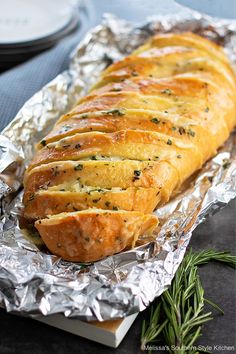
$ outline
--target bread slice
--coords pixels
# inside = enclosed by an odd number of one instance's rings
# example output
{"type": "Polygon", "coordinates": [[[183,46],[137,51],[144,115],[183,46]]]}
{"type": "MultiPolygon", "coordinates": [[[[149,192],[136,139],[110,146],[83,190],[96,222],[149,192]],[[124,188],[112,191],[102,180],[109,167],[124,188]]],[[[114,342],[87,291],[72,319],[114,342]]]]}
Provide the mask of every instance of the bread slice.
{"type": "MultiPolygon", "coordinates": [[[[71,115],[58,121],[53,130],[46,136],[44,140],[37,144],[37,148],[38,150],[51,143],[73,135],[77,133],[81,133],[93,131],[106,132],[112,132],[130,129],[162,132],[163,133],[178,137],[179,135],[179,129],[187,129],[185,130],[196,128],[202,128],[199,123],[197,127],[197,121],[201,116],[196,114],[196,121],[190,118],[182,117],[178,114],[169,114],[156,110],[156,111],[141,109],[126,109],[124,114],[112,114],[107,111],[88,112],[86,115],[77,113],[71,115]]],[[[201,123],[206,121],[202,119],[201,123]]]]}
{"type": "Polygon", "coordinates": [[[106,209],[109,209],[106,202],[113,201],[116,194],[119,203],[112,202],[109,206],[114,207],[124,208],[125,204],[129,210],[140,210],[143,206],[143,211],[148,210],[152,206],[153,210],[159,202],[163,203],[169,200],[171,194],[178,184],[178,173],[171,165],[166,162],[144,162],[127,160],[117,161],[103,160],[105,161],[89,160],[87,161],[75,161],[55,162],[39,166],[29,171],[25,176],[25,191],[23,201],[25,205],[25,217],[36,218],[41,216],[43,212],[42,207],[45,208],[46,215],[51,213],[51,209],[56,210],[62,210],[70,201],[66,200],[69,196],[73,197],[70,204],[66,208],[74,208],[83,209],[79,204],[81,198],[88,203],[92,203],[97,206],[97,202],[92,201],[100,198],[99,205],[104,202],[106,209]],[[126,197],[133,196],[130,200],[126,197]],[[77,201],[77,206],[74,205],[76,199],[77,201]],[[99,192],[99,196],[94,194],[99,192]],[[139,199],[140,203],[136,203],[139,199]]]}
{"type": "Polygon", "coordinates": [[[185,32],[183,33],[173,33],[159,34],[153,37],[142,46],[141,46],[136,50],[132,53],[135,55],[139,54],[151,48],[155,47],[160,48],[181,46],[182,47],[194,50],[199,50],[207,55],[215,61],[219,62],[222,65],[226,67],[230,71],[232,76],[232,69],[229,63],[229,61],[224,52],[223,48],[211,41],[201,36],[195,34],[191,32],[185,32]]]}
{"type": "Polygon", "coordinates": [[[68,261],[91,262],[119,252],[128,247],[134,247],[138,238],[145,235],[149,236],[157,226],[158,220],[156,216],[133,211],[114,211],[98,209],[89,209],[84,211],[58,214],[36,222],[35,225],[48,249],[54,254],[59,256],[68,261]]]}
{"type": "Polygon", "coordinates": [[[94,132],[77,134],[54,143],[49,144],[44,148],[40,150],[31,163],[29,170],[39,165],[57,161],[70,160],[74,160],[78,161],[78,166],[83,166],[83,163],[79,161],[97,154],[110,157],[117,157],[126,160],[136,160],[137,158],[141,161],[167,161],[175,167],[179,173],[179,177],[181,181],[185,179],[192,173],[193,164],[196,171],[202,166],[203,160],[201,151],[195,145],[192,140],[186,141],[176,138],[171,138],[167,135],[161,133],[135,130],[126,130],[113,133],[106,133],[94,132]]]}
{"type": "Polygon", "coordinates": [[[151,213],[161,201],[161,188],[153,188],[131,187],[123,190],[120,188],[115,188],[109,189],[94,187],[81,187],[72,183],[68,189],[68,184],[62,184],[58,186],[49,188],[48,190],[39,190],[34,196],[34,198],[30,198],[29,202],[25,204],[25,208],[24,215],[29,219],[37,219],[44,218],[49,215],[58,214],[64,212],[70,212],[89,209],[95,206],[100,209],[115,210],[140,211],[144,213],[151,213]]]}

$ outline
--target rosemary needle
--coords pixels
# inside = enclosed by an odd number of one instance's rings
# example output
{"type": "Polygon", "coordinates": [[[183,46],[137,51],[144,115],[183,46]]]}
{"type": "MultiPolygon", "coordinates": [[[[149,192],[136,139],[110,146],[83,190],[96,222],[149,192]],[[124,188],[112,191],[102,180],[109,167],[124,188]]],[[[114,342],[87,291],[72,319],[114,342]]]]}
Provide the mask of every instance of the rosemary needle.
{"type": "Polygon", "coordinates": [[[205,313],[204,308],[206,302],[223,314],[224,312],[220,307],[204,297],[204,290],[202,286],[198,272],[198,266],[213,261],[219,261],[236,269],[236,256],[232,256],[229,252],[219,252],[212,250],[208,250],[195,253],[190,250],[184,258],[176,273],[171,285],[159,298],[159,302],[155,310],[151,307],[150,317],[148,323],[144,320],[142,324],[141,337],[141,350],[149,349],[147,344],[152,343],[160,338],[163,340],[170,353],[176,353],[180,354],[185,353],[192,354],[201,352],[193,346],[195,342],[201,335],[202,325],[212,319],[212,312],[205,313]]]}

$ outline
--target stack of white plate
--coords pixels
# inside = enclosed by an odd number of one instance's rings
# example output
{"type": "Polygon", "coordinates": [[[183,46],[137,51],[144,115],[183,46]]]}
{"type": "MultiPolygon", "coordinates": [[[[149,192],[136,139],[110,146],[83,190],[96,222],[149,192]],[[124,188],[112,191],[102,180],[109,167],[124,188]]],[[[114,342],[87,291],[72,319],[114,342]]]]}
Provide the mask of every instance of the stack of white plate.
{"type": "Polygon", "coordinates": [[[0,0],[0,72],[28,59],[44,50],[49,48],[56,44],[61,39],[74,30],[78,26],[79,20],[79,16],[74,4],[69,0],[0,0]]]}

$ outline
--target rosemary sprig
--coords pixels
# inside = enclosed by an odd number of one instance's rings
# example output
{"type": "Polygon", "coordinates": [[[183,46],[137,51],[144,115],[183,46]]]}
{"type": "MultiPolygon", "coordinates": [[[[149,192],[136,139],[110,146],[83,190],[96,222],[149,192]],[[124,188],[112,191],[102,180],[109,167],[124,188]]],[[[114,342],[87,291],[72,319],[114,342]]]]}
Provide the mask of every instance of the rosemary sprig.
{"type": "Polygon", "coordinates": [[[202,286],[198,272],[198,266],[208,263],[210,261],[218,261],[236,269],[236,256],[232,256],[229,252],[219,252],[212,250],[208,250],[195,253],[190,250],[186,255],[178,269],[170,287],[160,296],[158,305],[155,310],[152,306],[150,316],[148,323],[144,320],[142,324],[141,339],[141,350],[147,349],[147,344],[155,342],[160,337],[164,342],[170,353],[176,353],[180,354],[185,353],[192,354],[201,352],[193,347],[194,343],[201,335],[202,324],[212,319],[212,312],[205,313],[204,308],[206,302],[223,314],[223,310],[211,301],[204,298],[204,290],[202,286]]]}
{"type": "Polygon", "coordinates": [[[150,342],[154,341],[157,336],[161,333],[168,321],[167,319],[160,325],[159,326],[160,316],[161,303],[159,303],[154,311],[153,306],[151,309],[150,318],[150,322],[148,326],[148,323],[147,325],[145,320],[143,320],[142,327],[141,338],[143,338],[142,342],[141,343],[141,350],[145,350],[145,347],[148,342],[150,342]],[[145,340],[147,334],[149,335],[148,336],[148,341],[145,340]],[[148,333],[147,333],[147,329],[148,329],[148,333]]]}

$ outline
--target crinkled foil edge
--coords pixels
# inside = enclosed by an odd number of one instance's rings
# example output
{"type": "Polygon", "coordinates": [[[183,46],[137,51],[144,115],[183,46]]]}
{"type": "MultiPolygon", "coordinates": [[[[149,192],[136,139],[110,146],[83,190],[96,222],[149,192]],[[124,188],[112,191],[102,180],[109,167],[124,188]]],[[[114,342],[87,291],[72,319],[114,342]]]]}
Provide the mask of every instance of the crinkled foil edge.
{"type": "Polygon", "coordinates": [[[111,62],[129,53],[154,33],[173,31],[193,31],[210,38],[223,45],[234,65],[236,61],[236,22],[214,19],[189,10],[182,9],[179,14],[149,18],[144,25],[135,28],[130,24],[111,15],[107,15],[103,23],[90,32],[72,54],[70,69],[61,74],[30,99],[22,108],[0,137],[0,194],[1,200],[0,239],[0,304],[8,311],[32,316],[62,313],[68,317],[75,317],[85,320],[105,320],[123,317],[143,310],[168,287],[184,255],[194,229],[210,215],[236,197],[236,154],[235,133],[231,136],[215,157],[208,162],[190,184],[186,190],[156,212],[161,222],[161,228],[157,239],[149,243],[128,251],[112,256],[88,266],[64,261],[53,255],[39,250],[31,241],[24,237],[19,227],[19,217],[22,207],[22,181],[25,167],[29,162],[34,152],[34,144],[46,134],[60,115],[71,107],[78,98],[85,94],[88,88],[97,78],[100,72],[111,62]]]}

